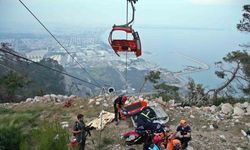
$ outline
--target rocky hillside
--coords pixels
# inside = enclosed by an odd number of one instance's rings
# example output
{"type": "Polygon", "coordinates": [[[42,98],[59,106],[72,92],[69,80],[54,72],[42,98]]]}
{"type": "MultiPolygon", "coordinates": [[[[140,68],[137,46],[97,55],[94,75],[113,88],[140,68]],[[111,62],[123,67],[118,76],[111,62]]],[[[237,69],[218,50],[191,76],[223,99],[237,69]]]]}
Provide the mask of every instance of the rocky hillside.
{"type": "Polygon", "coordinates": [[[250,106],[248,102],[242,103],[242,104],[238,103],[232,106],[233,105],[226,103],[227,104],[222,104],[218,107],[214,106],[208,107],[170,107],[167,111],[171,117],[170,125],[174,128],[180,118],[186,118],[189,122],[193,130],[192,135],[193,139],[190,143],[191,149],[208,150],[214,149],[213,150],[225,149],[236,150],[250,150],[250,135],[246,136],[245,132],[250,131],[250,106]]]}
{"type": "MultiPolygon", "coordinates": [[[[175,101],[163,102],[161,98],[156,99],[147,97],[134,97],[130,99],[145,99],[162,106],[170,117],[170,121],[168,123],[173,132],[178,124],[179,120],[183,118],[187,119],[193,130],[192,133],[192,140],[188,149],[201,150],[249,150],[250,144],[250,136],[247,137],[247,133],[250,129],[250,105],[248,102],[242,103],[238,103],[233,105],[229,104],[221,104],[220,106],[202,107],[180,107],[178,103],[173,103],[175,101]]],[[[84,122],[89,122],[98,117],[102,107],[106,111],[113,112],[112,103],[115,97],[116,96],[108,96],[106,100],[101,96],[89,99],[84,99],[74,96],[65,96],[52,94],[39,97],[29,98],[25,101],[20,103],[6,103],[0,105],[0,116],[1,128],[4,126],[9,126],[17,123],[21,124],[22,132],[28,134],[25,132],[35,130],[44,124],[44,122],[55,122],[63,127],[69,138],[71,135],[68,130],[74,122],[76,114],[81,113],[85,115],[84,122]],[[71,105],[68,107],[64,107],[66,102],[68,102],[71,101],[71,105]],[[28,115],[30,119],[26,119],[28,115]],[[21,122],[19,118],[23,118],[21,122]]],[[[107,150],[122,150],[130,148],[124,145],[124,141],[120,137],[122,133],[134,130],[130,119],[127,120],[121,121],[119,125],[115,127],[114,123],[108,123],[102,131],[96,130],[92,132],[92,136],[88,138],[87,145],[88,150],[102,149],[107,150]]],[[[55,132],[49,137],[47,141],[52,142],[54,137],[61,138],[60,133],[55,132]]],[[[36,148],[40,141],[36,141],[35,139],[27,142],[33,147],[31,148],[36,148]]],[[[70,140],[66,140],[67,142],[62,143],[63,147],[62,149],[67,149],[67,143],[70,140]]],[[[140,150],[142,146],[134,146],[134,148],[140,150]]],[[[22,141],[21,143],[26,143],[22,141]]]]}

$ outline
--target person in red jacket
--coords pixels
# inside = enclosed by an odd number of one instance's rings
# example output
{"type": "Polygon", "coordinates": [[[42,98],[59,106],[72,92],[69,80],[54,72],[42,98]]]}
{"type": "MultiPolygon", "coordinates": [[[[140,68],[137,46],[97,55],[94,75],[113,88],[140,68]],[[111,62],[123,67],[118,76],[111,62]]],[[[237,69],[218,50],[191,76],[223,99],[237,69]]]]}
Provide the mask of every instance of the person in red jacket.
{"type": "Polygon", "coordinates": [[[121,116],[118,110],[122,108],[124,105],[127,99],[127,96],[119,96],[119,97],[115,99],[114,103],[114,107],[115,119],[115,124],[118,125],[118,115],[120,120],[121,118],[121,116]]]}

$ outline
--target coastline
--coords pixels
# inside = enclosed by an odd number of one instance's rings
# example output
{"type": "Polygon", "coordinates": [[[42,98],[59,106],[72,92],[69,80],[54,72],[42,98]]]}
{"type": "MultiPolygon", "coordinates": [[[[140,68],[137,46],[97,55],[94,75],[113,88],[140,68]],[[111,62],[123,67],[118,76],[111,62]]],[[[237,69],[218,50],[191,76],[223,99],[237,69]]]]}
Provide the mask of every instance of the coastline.
{"type": "MultiPolygon", "coordinates": [[[[198,59],[188,56],[187,55],[180,52],[176,52],[176,54],[194,63],[198,64],[198,67],[194,66],[187,66],[190,68],[186,69],[183,69],[184,71],[173,72],[174,76],[180,80],[180,81],[185,82],[187,81],[183,76],[188,74],[192,74],[200,72],[206,71],[210,69],[210,66],[207,64],[198,59]]],[[[183,84],[179,86],[184,86],[184,84],[183,84]]]]}

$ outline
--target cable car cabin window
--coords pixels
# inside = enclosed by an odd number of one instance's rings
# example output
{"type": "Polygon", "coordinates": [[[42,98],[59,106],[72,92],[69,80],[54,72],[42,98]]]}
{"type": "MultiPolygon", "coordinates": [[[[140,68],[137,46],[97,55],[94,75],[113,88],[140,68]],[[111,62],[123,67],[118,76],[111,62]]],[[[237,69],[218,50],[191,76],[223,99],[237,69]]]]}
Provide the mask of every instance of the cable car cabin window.
{"type": "Polygon", "coordinates": [[[112,37],[113,40],[133,40],[133,35],[131,33],[127,33],[123,31],[114,31],[112,37]]]}

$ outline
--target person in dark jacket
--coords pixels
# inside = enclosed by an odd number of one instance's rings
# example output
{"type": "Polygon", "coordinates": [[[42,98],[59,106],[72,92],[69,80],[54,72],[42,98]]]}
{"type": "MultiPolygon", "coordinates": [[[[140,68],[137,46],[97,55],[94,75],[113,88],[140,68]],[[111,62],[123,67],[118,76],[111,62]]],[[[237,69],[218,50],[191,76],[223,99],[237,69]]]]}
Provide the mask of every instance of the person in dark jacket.
{"type": "Polygon", "coordinates": [[[114,107],[115,119],[115,124],[118,125],[118,115],[120,120],[121,118],[121,116],[118,110],[122,108],[124,105],[127,99],[127,96],[119,96],[119,97],[115,99],[114,103],[114,107]]]}
{"type": "Polygon", "coordinates": [[[78,114],[77,117],[77,119],[74,125],[72,132],[74,135],[79,145],[79,150],[84,150],[85,148],[86,138],[88,134],[86,130],[86,128],[85,124],[83,120],[84,115],[80,114],[78,114]]]}
{"type": "Polygon", "coordinates": [[[180,140],[182,145],[182,149],[186,149],[188,147],[188,143],[191,139],[191,127],[187,124],[186,120],[181,120],[179,125],[176,130],[176,132],[177,132],[181,133],[177,136],[177,140],[178,139],[180,140]]]}

